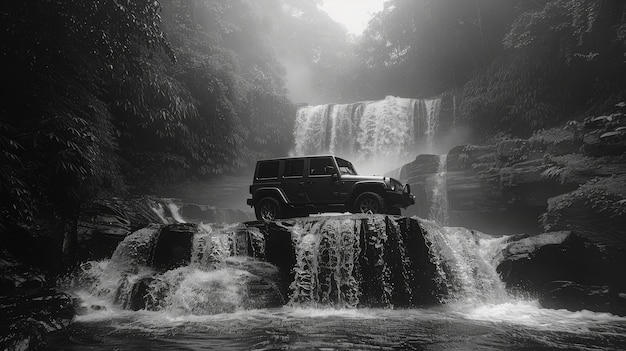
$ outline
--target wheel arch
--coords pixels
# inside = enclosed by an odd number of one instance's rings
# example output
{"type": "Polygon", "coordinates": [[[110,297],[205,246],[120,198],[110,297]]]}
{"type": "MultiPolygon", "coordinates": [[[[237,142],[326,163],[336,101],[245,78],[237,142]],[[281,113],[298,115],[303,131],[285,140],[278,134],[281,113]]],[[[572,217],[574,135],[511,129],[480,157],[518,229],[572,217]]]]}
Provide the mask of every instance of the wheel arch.
{"type": "Polygon", "coordinates": [[[384,198],[384,192],[385,190],[384,185],[379,182],[357,182],[352,188],[349,194],[346,199],[346,204],[350,209],[354,204],[359,195],[365,192],[371,192],[375,193],[384,198]]]}
{"type": "Polygon", "coordinates": [[[276,199],[279,203],[284,204],[289,203],[285,195],[279,188],[271,187],[264,187],[256,190],[253,195],[253,200],[255,205],[262,199],[267,197],[271,197],[276,199]]]}

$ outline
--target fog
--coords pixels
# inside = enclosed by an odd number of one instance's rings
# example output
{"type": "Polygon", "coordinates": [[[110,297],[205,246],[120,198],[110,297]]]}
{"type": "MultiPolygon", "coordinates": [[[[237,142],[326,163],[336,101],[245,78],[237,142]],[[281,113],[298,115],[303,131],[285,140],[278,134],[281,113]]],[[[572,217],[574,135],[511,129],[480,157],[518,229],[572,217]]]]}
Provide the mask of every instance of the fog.
{"type": "Polygon", "coordinates": [[[291,101],[297,104],[303,103],[310,104],[321,104],[325,102],[324,98],[320,96],[319,92],[314,87],[313,72],[307,63],[293,58],[281,58],[280,61],[285,69],[285,76],[287,95],[291,101]]]}

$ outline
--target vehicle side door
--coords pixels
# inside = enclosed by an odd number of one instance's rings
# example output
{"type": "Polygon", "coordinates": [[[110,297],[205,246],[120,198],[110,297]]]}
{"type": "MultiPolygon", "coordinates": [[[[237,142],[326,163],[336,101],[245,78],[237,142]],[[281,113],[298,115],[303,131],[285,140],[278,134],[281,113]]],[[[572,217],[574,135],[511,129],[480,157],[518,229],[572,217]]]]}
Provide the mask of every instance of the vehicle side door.
{"type": "Polygon", "coordinates": [[[311,203],[324,205],[325,204],[334,204],[340,202],[338,199],[339,182],[337,180],[337,167],[332,157],[328,156],[321,156],[319,157],[312,157],[308,159],[308,176],[307,180],[306,193],[311,203]]]}
{"type": "Polygon", "coordinates": [[[281,182],[281,186],[290,203],[297,204],[308,202],[306,193],[305,170],[305,158],[300,158],[298,159],[288,159],[284,161],[284,168],[281,182]]]}

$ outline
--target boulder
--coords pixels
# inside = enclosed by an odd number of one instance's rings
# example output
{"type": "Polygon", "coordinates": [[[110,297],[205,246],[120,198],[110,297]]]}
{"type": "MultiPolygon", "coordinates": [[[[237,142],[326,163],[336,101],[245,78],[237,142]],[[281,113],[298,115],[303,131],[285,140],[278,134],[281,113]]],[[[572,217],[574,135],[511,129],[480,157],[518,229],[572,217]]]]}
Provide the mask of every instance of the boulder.
{"type": "Polygon", "coordinates": [[[174,269],[174,268],[190,264],[193,237],[197,230],[197,226],[194,224],[181,223],[183,224],[174,224],[163,226],[157,235],[149,265],[153,268],[163,271],[174,269]]]}
{"type": "Polygon", "coordinates": [[[19,261],[5,249],[0,249],[0,295],[7,295],[14,294],[18,292],[23,292],[41,288],[48,285],[47,273],[39,269],[23,263],[19,261]]]}
{"type": "Polygon", "coordinates": [[[606,178],[597,178],[586,183],[574,191],[553,197],[547,201],[548,205],[546,213],[543,218],[543,225],[546,230],[571,230],[591,241],[606,245],[626,247],[626,199],[626,173],[606,178]]]}
{"type": "Polygon", "coordinates": [[[571,281],[551,281],[545,285],[545,291],[540,298],[540,302],[543,307],[555,309],[566,309],[572,311],[576,311],[587,310],[599,312],[606,312],[621,316],[626,316],[626,292],[621,291],[613,291],[610,285],[586,285],[571,281]]]}
{"type": "Polygon", "coordinates": [[[99,199],[84,205],[81,209],[76,229],[77,235],[76,262],[81,262],[92,260],[98,260],[111,257],[118,244],[130,233],[154,223],[164,223],[155,211],[158,203],[153,198],[143,197],[144,198],[126,199],[117,198],[99,199]]]}
{"type": "Polygon", "coordinates": [[[135,231],[153,224],[163,224],[180,222],[207,223],[225,223],[242,222],[251,220],[253,215],[239,210],[217,208],[212,206],[182,203],[179,199],[160,199],[152,197],[143,197],[131,199],[113,198],[96,200],[82,207],[77,224],[77,234],[75,258],[74,262],[82,262],[90,260],[98,260],[111,257],[117,246],[126,236],[135,231]]]}
{"type": "Polygon", "coordinates": [[[2,316],[0,323],[0,350],[28,350],[44,348],[47,333],[59,330],[68,326],[74,317],[76,310],[76,303],[71,296],[51,290],[39,290],[31,294],[25,295],[16,295],[0,297],[0,312],[2,316]]]}
{"type": "Polygon", "coordinates": [[[622,270],[626,263],[626,257],[623,247],[609,246],[590,241],[586,238],[568,231],[545,233],[534,236],[521,235],[511,238],[499,257],[498,271],[509,290],[520,293],[530,293],[538,297],[545,307],[575,310],[588,309],[595,311],[626,315],[626,281],[622,270]]]}

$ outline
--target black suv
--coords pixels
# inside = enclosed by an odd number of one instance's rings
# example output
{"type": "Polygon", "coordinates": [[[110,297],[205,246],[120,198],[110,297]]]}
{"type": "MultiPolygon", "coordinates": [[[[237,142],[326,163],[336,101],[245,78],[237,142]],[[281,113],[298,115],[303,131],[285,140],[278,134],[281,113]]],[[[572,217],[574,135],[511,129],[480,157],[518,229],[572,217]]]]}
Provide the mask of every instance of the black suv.
{"type": "Polygon", "coordinates": [[[415,203],[408,184],[404,185],[392,178],[377,176],[359,176],[349,161],[331,155],[309,156],[271,159],[257,161],[253,184],[249,187],[252,198],[247,200],[247,204],[254,207],[257,220],[269,220],[277,218],[285,218],[323,212],[381,213],[400,215],[400,208],[405,208],[415,203]]]}

